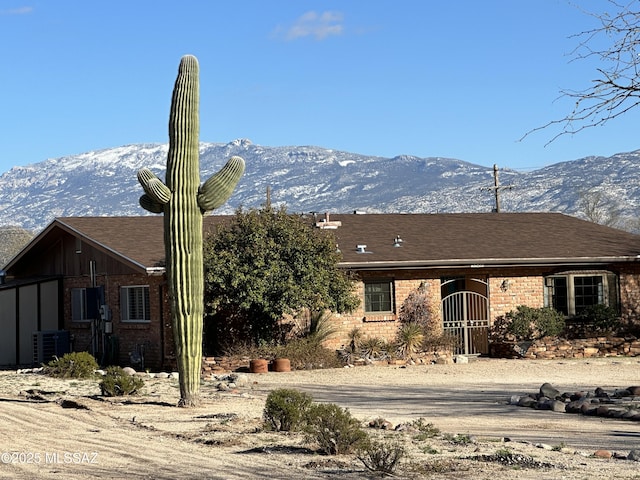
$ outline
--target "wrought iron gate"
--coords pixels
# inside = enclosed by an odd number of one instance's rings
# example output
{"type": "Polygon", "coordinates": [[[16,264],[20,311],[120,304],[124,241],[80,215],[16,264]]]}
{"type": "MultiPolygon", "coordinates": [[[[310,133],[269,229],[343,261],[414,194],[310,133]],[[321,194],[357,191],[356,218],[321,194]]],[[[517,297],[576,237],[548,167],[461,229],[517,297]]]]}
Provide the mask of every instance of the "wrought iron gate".
{"type": "MultiPolygon", "coordinates": [[[[442,299],[442,315],[444,330],[458,339],[454,349],[454,354],[489,354],[488,340],[489,320],[488,297],[478,292],[467,290],[453,292],[442,299]]],[[[473,279],[477,282],[486,283],[480,280],[473,279]]]]}

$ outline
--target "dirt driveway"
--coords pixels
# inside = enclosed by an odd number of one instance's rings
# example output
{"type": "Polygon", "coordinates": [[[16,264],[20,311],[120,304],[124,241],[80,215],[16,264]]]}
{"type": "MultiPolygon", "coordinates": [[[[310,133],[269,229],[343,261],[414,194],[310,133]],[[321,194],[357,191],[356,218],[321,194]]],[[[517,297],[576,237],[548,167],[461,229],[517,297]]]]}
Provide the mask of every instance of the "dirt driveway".
{"type": "Polygon", "coordinates": [[[468,364],[454,365],[440,365],[351,369],[340,371],[294,372],[280,377],[270,374],[257,384],[265,392],[285,385],[308,392],[318,401],[332,402],[349,408],[352,413],[363,418],[383,417],[396,424],[418,417],[428,418],[447,432],[506,437],[516,440],[554,444],[564,443],[580,449],[595,450],[602,448],[621,450],[640,447],[640,423],[624,421],[612,422],[603,418],[555,413],[507,405],[512,394],[537,393],[541,385],[547,381],[562,392],[593,391],[597,386],[611,391],[640,384],[640,360],[634,359],[607,358],[607,359],[538,361],[483,359],[468,364]]]}

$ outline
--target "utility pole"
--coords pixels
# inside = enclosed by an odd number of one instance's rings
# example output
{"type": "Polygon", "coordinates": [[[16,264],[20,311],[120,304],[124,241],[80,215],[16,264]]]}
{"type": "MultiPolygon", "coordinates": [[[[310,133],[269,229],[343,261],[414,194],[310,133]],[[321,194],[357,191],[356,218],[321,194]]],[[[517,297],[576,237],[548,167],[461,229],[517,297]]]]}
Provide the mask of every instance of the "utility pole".
{"type": "Polygon", "coordinates": [[[493,211],[496,213],[501,213],[500,195],[500,191],[504,189],[513,189],[512,185],[500,185],[499,178],[499,172],[498,167],[495,163],[493,167],[494,187],[489,187],[481,188],[481,190],[488,190],[494,192],[495,202],[495,207],[493,211]]]}

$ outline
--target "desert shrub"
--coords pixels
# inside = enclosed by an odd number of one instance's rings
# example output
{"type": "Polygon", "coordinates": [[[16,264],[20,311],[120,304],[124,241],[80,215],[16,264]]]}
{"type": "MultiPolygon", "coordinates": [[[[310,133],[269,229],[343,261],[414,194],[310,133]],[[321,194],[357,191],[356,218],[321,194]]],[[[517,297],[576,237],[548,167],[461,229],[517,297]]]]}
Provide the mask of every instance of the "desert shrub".
{"type": "Polygon", "coordinates": [[[427,335],[434,333],[440,333],[442,329],[440,318],[431,300],[428,296],[425,283],[421,283],[419,287],[411,292],[409,294],[403,302],[400,309],[398,317],[399,321],[404,324],[415,323],[422,327],[427,335]]]}
{"type": "Polygon", "coordinates": [[[343,366],[336,351],[326,348],[314,338],[305,337],[288,341],[281,345],[263,348],[265,358],[288,358],[291,364],[291,368],[295,370],[308,369],[335,368],[343,366]]]}
{"type": "Polygon", "coordinates": [[[329,368],[338,368],[344,365],[336,351],[326,348],[314,338],[304,337],[289,340],[282,343],[263,343],[259,345],[255,345],[247,343],[237,343],[227,346],[224,351],[224,355],[231,358],[241,359],[245,358],[263,358],[268,360],[272,360],[276,358],[285,358],[289,359],[293,370],[329,368]]]}
{"type": "Polygon", "coordinates": [[[423,341],[422,346],[422,350],[425,351],[432,350],[438,348],[452,348],[460,343],[460,338],[453,334],[449,332],[441,332],[443,333],[436,334],[426,335],[423,341]]]}
{"type": "Polygon", "coordinates": [[[526,341],[539,339],[548,336],[557,336],[564,330],[565,324],[565,319],[563,314],[550,307],[534,308],[523,305],[519,305],[515,311],[510,311],[503,317],[497,318],[492,328],[491,335],[492,339],[497,339],[501,337],[505,340],[526,341]]]}
{"type": "Polygon", "coordinates": [[[139,394],[144,386],[144,382],[141,378],[127,374],[120,366],[111,366],[106,369],[105,374],[99,386],[100,386],[102,395],[110,397],[118,396],[133,395],[139,394]]]}
{"type": "Polygon", "coordinates": [[[379,473],[390,475],[394,473],[399,462],[405,454],[405,450],[403,446],[398,443],[383,442],[371,440],[365,442],[358,448],[357,457],[364,465],[368,470],[379,473]]]}
{"type": "Polygon", "coordinates": [[[367,436],[361,426],[359,421],[353,417],[348,410],[342,408],[335,404],[312,404],[306,414],[306,425],[307,439],[318,444],[320,450],[325,454],[334,455],[351,453],[357,449],[367,440],[367,436]]]}
{"type": "Polygon", "coordinates": [[[321,344],[338,331],[332,322],[332,316],[331,312],[325,310],[323,311],[306,311],[307,323],[307,330],[302,335],[302,337],[307,339],[312,343],[321,344]]]}
{"type": "Polygon", "coordinates": [[[296,431],[300,430],[304,427],[306,414],[312,402],[312,397],[306,393],[291,389],[277,389],[268,394],[263,412],[263,418],[267,427],[272,430],[279,431],[296,431]]]}
{"type": "Polygon", "coordinates": [[[396,337],[396,342],[398,355],[402,358],[406,358],[422,350],[424,338],[425,338],[424,329],[421,325],[416,322],[409,322],[401,325],[398,330],[396,337]]]}
{"type": "Polygon", "coordinates": [[[94,358],[89,352],[72,352],[63,355],[62,357],[54,359],[44,366],[44,373],[53,377],[60,378],[74,378],[79,379],[92,377],[99,366],[94,358]]]}
{"type": "Polygon", "coordinates": [[[621,320],[616,309],[606,305],[600,304],[596,304],[585,308],[575,316],[575,319],[592,326],[597,330],[600,330],[610,332],[618,330],[621,325],[621,320]]]}
{"type": "Polygon", "coordinates": [[[421,417],[411,423],[411,426],[419,432],[414,436],[415,440],[421,441],[426,439],[435,437],[440,434],[440,430],[436,427],[431,422],[427,422],[423,417],[421,417]]]}
{"type": "Polygon", "coordinates": [[[384,349],[384,340],[378,337],[368,337],[360,342],[360,353],[362,357],[371,360],[378,359],[382,356],[384,349]]]}

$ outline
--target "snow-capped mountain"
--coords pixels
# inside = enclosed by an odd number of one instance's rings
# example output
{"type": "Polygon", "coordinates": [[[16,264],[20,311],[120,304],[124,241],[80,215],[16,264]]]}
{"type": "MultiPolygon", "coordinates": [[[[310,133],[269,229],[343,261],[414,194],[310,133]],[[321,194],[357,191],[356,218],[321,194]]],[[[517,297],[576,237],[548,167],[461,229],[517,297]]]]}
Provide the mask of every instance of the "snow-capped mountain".
{"type": "MultiPolygon", "coordinates": [[[[285,204],[289,212],[348,212],[356,210],[371,212],[486,212],[494,209],[493,169],[454,159],[406,156],[390,158],[374,157],[310,146],[288,147],[264,147],[242,138],[226,144],[201,143],[201,177],[203,181],[218,170],[234,154],[246,160],[246,172],[227,204],[214,213],[232,213],[238,206],[257,207],[265,203],[269,186],[273,205],[285,204]]],[[[0,176],[0,225],[14,225],[33,230],[41,229],[57,216],[147,215],[137,203],[142,191],[136,179],[137,169],[147,167],[164,179],[168,144],[144,144],[126,146],[54,159],[14,168],[0,176]]],[[[524,173],[500,169],[501,211],[556,211],[579,215],[578,201],[583,191],[601,191],[630,217],[636,214],[640,199],[640,150],[608,157],[592,157],[556,164],[531,172],[524,173]]]]}

